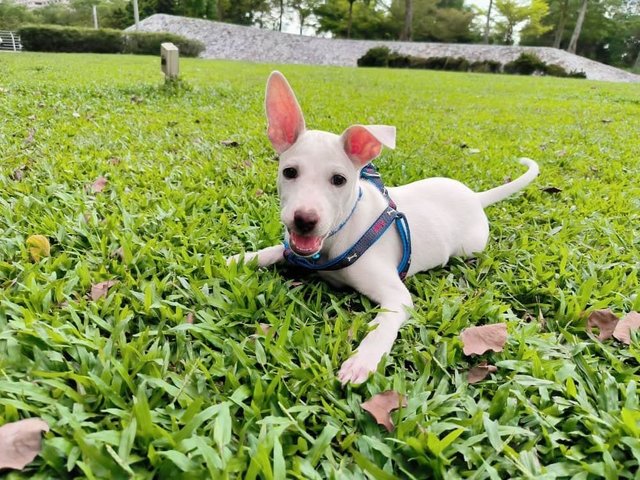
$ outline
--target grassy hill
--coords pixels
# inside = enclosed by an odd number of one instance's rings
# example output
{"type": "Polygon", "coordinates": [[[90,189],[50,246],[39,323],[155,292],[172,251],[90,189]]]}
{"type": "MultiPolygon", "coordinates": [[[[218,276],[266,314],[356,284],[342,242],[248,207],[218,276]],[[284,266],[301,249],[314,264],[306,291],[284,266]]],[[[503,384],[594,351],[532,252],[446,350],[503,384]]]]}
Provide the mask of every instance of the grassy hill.
{"type": "Polygon", "coordinates": [[[225,266],[224,256],[277,243],[281,237],[275,179],[277,165],[266,137],[262,102],[266,77],[275,66],[199,60],[181,61],[182,84],[164,87],[157,57],[25,54],[0,56],[0,153],[0,424],[30,416],[42,416],[50,425],[42,453],[24,473],[10,473],[7,478],[261,478],[265,479],[452,478],[634,478],[640,459],[640,416],[637,392],[639,349],[635,338],[629,347],[611,340],[600,342],[585,330],[586,316],[593,309],[610,308],[619,314],[639,309],[640,186],[640,91],[637,86],[570,80],[429,72],[281,66],[299,97],[309,127],[340,132],[352,123],[384,123],[398,126],[398,147],[376,161],[388,184],[400,184],[430,176],[455,177],[477,190],[490,188],[524,171],[515,159],[524,155],[539,161],[542,176],[523,193],[488,209],[492,234],[487,251],[474,261],[453,260],[448,266],[409,279],[416,307],[386,363],[364,386],[341,388],[334,374],[363,336],[377,307],[358,294],[336,291],[308,276],[301,280],[284,270],[225,266]],[[468,326],[506,321],[509,335],[504,351],[473,359],[463,355],[459,333],[468,326]],[[393,414],[396,430],[390,434],[359,407],[362,402],[389,388],[406,395],[408,405],[393,414]],[[25,239],[33,234],[45,235],[51,243],[51,256],[33,262],[25,239]],[[497,372],[473,386],[467,382],[467,370],[484,359],[497,366],[497,372]],[[92,299],[92,285],[115,280],[103,298],[92,299]]]}

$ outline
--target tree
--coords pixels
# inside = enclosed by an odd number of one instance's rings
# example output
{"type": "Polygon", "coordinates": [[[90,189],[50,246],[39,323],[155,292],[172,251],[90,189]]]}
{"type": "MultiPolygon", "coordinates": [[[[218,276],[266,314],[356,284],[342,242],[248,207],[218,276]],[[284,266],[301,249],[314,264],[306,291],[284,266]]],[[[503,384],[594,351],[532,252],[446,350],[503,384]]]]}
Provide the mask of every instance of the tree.
{"type": "Polygon", "coordinates": [[[297,12],[300,28],[299,32],[302,36],[304,26],[306,26],[306,22],[308,18],[310,18],[319,4],[319,0],[290,0],[290,6],[297,12]]]}
{"type": "Polygon", "coordinates": [[[400,36],[400,41],[411,41],[412,39],[413,10],[413,0],[405,0],[405,4],[404,23],[400,36]]]}
{"type": "Polygon", "coordinates": [[[542,21],[548,12],[549,7],[545,0],[531,0],[531,4],[525,5],[518,4],[518,0],[495,0],[495,5],[502,18],[496,25],[498,38],[501,43],[508,44],[514,44],[514,35],[520,26],[524,35],[540,35],[553,28],[542,24],[542,21]]]}
{"type": "Polygon", "coordinates": [[[0,19],[2,19],[2,28],[11,30],[15,29],[21,25],[32,22],[34,18],[33,12],[23,5],[17,4],[10,1],[0,1],[0,19]]]}
{"type": "Polygon", "coordinates": [[[347,0],[349,4],[348,14],[347,33],[347,38],[351,38],[351,34],[353,17],[353,4],[354,4],[356,0],[347,0]]]}
{"type": "Polygon", "coordinates": [[[489,5],[487,10],[485,27],[484,31],[483,40],[484,45],[489,43],[490,27],[491,17],[491,13],[493,5],[493,0],[489,0],[489,5]]]}
{"type": "Polygon", "coordinates": [[[318,32],[331,32],[334,36],[342,38],[381,39],[398,39],[399,30],[394,21],[388,14],[388,10],[384,7],[384,3],[371,0],[354,1],[346,0],[325,0],[313,11],[318,21],[318,32]],[[353,7],[350,18],[349,12],[351,5],[353,7]]]}
{"type": "Polygon", "coordinates": [[[555,31],[553,43],[553,48],[560,48],[563,37],[567,19],[569,12],[569,0],[561,0],[560,5],[557,22],[554,31],[555,31]]]}
{"type": "Polygon", "coordinates": [[[576,53],[577,43],[581,33],[582,28],[586,14],[588,5],[588,0],[582,0],[581,6],[578,14],[578,18],[571,37],[567,50],[570,53],[576,53]]]}
{"type": "MultiPolygon", "coordinates": [[[[463,6],[463,0],[412,0],[412,41],[430,41],[463,43],[473,41],[475,37],[471,27],[475,14],[463,6]]],[[[406,6],[404,0],[393,0],[390,9],[390,13],[394,26],[400,34],[405,26],[406,14],[406,6]]]]}

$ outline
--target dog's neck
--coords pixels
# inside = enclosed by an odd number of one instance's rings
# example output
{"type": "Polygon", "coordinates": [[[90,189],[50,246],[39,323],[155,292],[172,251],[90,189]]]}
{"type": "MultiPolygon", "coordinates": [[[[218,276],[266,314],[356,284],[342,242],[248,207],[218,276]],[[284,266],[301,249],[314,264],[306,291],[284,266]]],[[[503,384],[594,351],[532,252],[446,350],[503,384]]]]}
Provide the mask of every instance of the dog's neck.
{"type": "MultiPolygon", "coordinates": [[[[379,190],[370,182],[363,179],[359,179],[352,202],[357,202],[353,213],[343,227],[333,235],[325,239],[321,252],[321,259],[326,260],[333,258],[352,246],[367,230],[388,204],[388,202],[379,190]],[[362,197],[357,201],[360,189],[362,192],[362,197]]],[[[339,220],[335,225],[339,225],[346,220],[353,208],[353,203],[351,203],[339,220]]]]}

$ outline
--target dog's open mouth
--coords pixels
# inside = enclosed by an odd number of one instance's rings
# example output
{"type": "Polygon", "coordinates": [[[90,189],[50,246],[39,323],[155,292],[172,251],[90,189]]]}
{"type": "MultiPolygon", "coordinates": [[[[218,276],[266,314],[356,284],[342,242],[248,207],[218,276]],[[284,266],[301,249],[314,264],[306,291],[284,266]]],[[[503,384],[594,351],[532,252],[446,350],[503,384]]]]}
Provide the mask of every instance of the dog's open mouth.
{"type": "Polygon", "coordinates": [[[324,238],[319,236],[313,236],[301,235],[291,231],[289,233],[289,241],[291,249],[298,255],[307,257],[308,256],[312,256],[321,250],[324,238]]]}

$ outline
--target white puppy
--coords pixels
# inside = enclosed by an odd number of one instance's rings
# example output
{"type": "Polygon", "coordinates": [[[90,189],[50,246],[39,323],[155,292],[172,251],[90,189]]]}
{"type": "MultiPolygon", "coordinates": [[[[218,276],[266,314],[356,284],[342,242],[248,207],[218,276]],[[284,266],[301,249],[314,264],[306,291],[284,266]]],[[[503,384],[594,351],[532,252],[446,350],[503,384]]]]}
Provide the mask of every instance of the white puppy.
{"type": "MultiPolygon", "coordinates": [[[[451,256],[468,256],[483,250],[488,240],[489,228],[484,208],[513,194],[527,186],[538,175],[538,164],[528,159],[519,160],[529,170],[514,181],[478,194],[457,181],[444,178],[431,178],[388,190],[389,199],[382,188],[369,178],[361,178],[361,170],[381,153],[382,146],[395,148],[395,127],[354,125],[339,135],[326,132],[306,129],[303,115],[293,92],[282,74],[274,71],[269,78],[266,91],[266,111],[268,122],[268,136],[279,157],[278,187],[281,201],[281,219],[286,229],[285,244],[242,255],[247,262],[255,258],[261,267],[285,261],[322,268],[340,260],[337,270],[320,270],[320,275],[335,286],[350,286],[379,304],[382,310],[371,323],[377,326],[366,335],[354,355],[343,364],[338,376],[342,383],[361,383],[373,372],[384,355],[389,353],[400,328],[408,318],[408,311],[413,305],[411,296],[401,277],[446,264],[451,256]],[[406,257],[411,252],[410,266],[406,257]],[[359,242],[361,248],[351,248],[359,242]]],[[[237,261],[241,255],[236,255],[228,261],[237,261]]]]}

